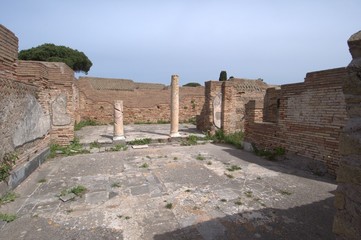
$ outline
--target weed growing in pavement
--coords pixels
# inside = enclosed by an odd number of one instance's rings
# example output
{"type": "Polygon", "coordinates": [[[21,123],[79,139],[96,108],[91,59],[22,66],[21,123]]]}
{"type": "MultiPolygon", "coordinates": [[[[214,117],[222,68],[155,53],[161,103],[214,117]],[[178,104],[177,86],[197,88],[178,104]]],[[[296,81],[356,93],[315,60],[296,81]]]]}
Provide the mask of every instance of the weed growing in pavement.
{"type": "Polygon", "coordinates": [[[128,149],[128,147],[124,144],[116,144],[115,146],[109,149],[109,151],[124,151],[128,149]]]}
{"type": "Polygon", "coordinates": [[[100,148],[101,146],[99,142],[95,141],[93,142],[91,142],[89,146],[90,146],[90,149],[96,148],[100,148]]]}
{"type": "Polygon", "coordinates": [[[112,189],[113,188],[117,188],[121,187],[121,184],[119,182],[115,182],[111,184],[112,189]]]}
{"type": "Polygon", "coordinates": [[[204,158],[201,154],[198,154],[196,158],[196,159],[201,161],[205,160],[205,156],[204,158]]]}
{"type": "Polygon", "coordinates": [[[78,138],[74,138],[69,145],[65,146],[61,146],[57,144],[51,144],[50,147],[50,151],[49,158],[53,158],[54,157],[58,154],[62,154],[66,156],[70,156],[74,155],[79,154],[89,153],[89,151],[85,149],[83,149],[83,146],[80,142],[78,138]]]}
{"type": "Polygon", "coordinates": [[[150,143],[151,143],[151,139],[149,138],[145,138],[141,139],[136,139],[129,142],[127,143],[130,145],[146,145],[150,143]]]}
{"type": "Polygon", "coordinates": [[[227,170],[233,172],[231,171],[241,170],[242,168],[236,165],[231,165],[231,166],[227,168],[227,170]]]}
{"type": "Polygon", "coordinates": [[[78,185],[69,189],[66,189],[62,191],[61,192],[59,196],[64,196],[71,193],[75,194],[77,196],[82,197],[82,196],[87,190],[87,188],[81,185],[78,185]]]}
{"type": "Polygon", "coordinates": [[[142,168],[148,168],[150,166],[146,163],[144,163],[139,167],[142,168]]]}
{"type": "Polygon", "coordinates": [[[286,190],[280,190],[279,192],[283,195],[291,195],[292,193],[286,190]]]}
{"type": "Polygon", "coordinates": [[[38,183],[45,183],[47,180],[44,178],[43,178],[39,180],[38,183]]]}
{"type": "Polygon", "coordinates": [[[13,221],[17,218],[15,214],[6,214],[0,213],[0,221],[3,221],[8,223],[13,221]]]}
{"type": "Polygon", "coordinates": [[[245,197],[247,197],[251,198],[253,195],[252,191],[247,191],[243,193],[247,196],[245,197]]]}
{"type": "Polygon", "coordinates": [[[167,203],[165,207],[165,208],[170,209],[174,208],[173,207],[173,204],[171,203],[167,203]]]}
{"type": "Polygon", "coordinates": [[[4,204],[15,201],[15,200],[18,196],[14,192],[10,191],[8,192],[7,192],[1,197],[0,198],[0,207],[3,203],[4,204]]]}

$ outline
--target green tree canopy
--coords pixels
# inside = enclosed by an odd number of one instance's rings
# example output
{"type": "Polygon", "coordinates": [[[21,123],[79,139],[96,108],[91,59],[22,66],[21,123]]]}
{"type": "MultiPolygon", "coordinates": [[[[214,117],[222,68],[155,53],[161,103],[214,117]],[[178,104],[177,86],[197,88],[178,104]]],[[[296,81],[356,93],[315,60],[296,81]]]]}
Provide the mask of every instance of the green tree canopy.
{"type": "Polygon", "coordinates": [[[20,51],[18,57],[21,60],[33,60],[37,61],[58,62],[62,62],[66,64],[76,72],[83,72],[87,74],[91,67],[92,63],[84,53],[64,46],[59,46],[52,44],[47,43],[30,49],[20,51]]]}
{"type": "Polygon", "coordinates": [[[191,83],[188,83],[182,86],[185,87],[196,87],[201,86],[201,84],[193,82],[189,82],[191,83]]]}
{"type": "Polygon", "coordinates": [[[227,81],[227,72],[225,71],[221,71],[220,74],[219,81],[227,81]]]}

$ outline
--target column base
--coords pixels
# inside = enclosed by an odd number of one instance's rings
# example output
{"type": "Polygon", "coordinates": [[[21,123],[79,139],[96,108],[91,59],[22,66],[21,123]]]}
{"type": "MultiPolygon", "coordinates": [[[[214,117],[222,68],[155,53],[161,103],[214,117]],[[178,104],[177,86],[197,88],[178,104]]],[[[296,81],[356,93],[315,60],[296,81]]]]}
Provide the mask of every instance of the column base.
{"type": "Polygon", "coordinates": [[[181,137],[180,133],[178,132],[174,133],[170,133],[170,137],[181,137]]]}
{"type": "Polygon", "coordinates": [[[125,136],[123,135],[119,136],[113,136],[113,141],[120,141],[125,140],[125,136]]]}

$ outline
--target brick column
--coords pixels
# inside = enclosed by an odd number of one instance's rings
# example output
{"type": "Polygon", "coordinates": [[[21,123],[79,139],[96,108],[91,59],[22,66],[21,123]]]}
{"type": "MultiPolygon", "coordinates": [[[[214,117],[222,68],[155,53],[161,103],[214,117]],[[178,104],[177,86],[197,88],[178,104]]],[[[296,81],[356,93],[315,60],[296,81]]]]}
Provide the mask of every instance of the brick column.
{"type": "Polygon", "coordinates": [[[179,79],[178,75],[172,75],[171,80],[171,124],[170,137],[179,137],[180,135],[178,131],[179,129],[179,79]]]}
{"type": "Polygon", "coordinates": [[[340,137],[339,149],[341,156],[341,161],[340,166],[337,172],[337,177],[338,187],[335,196],[335,206],[337,210],[333,226],[333,232],[337,234],[336,239],[344,240],[345,239],[361,239],[361,120],[361,67],[361,31],[349,37],[348,43],[353,60],[348,66],[349,72],[349,78],[344,82],[343,89],[346,105],[347,115],[348,119],[340,137]]]}
{"type": "Polygon", "coordinates": [[[123,119],[123,101],[120,100],[116,100],[114,103],[114,132],[113,141],[125,140],[124,134],[123,119]]]}
{"type": "Polygon", "coordinates": [[[221,127],[225,134],[234,133],[236,130],[236,103],[235,99],[236,91],[232,82],[230,81],[224,81],[222,85],[222,113],[221,122],[222,120],[221,127]]]}

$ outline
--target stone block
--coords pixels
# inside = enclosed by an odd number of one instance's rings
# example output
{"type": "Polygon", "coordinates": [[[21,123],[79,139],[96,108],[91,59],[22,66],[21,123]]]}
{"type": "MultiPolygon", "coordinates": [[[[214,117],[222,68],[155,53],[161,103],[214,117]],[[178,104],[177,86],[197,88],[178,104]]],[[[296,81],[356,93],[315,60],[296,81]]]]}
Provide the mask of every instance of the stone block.
{"type": "Polygon", "coordinates": [[[40,104],[33,95],[26,94],[23,101],[24,103],[24,108],[20,110],[19,108],[17,111],[22,111],[22,113],[19,113],[19,117],[16,129],[12,137],[12,141],[15,147],[21,146],[26,143],[42,137],[46,135],[50,129],[50,115],[45,114],[40,104]]]}
{"type": "Polygon", "coordinates": [[[52,121],[53,125],[58,126],[65,126],[70,124],[71,122],[71,118],[67,113],[67,97],[65,93],[61,93],[63,94],[59,94],[56,99],[52,104],[52,121]]]}

